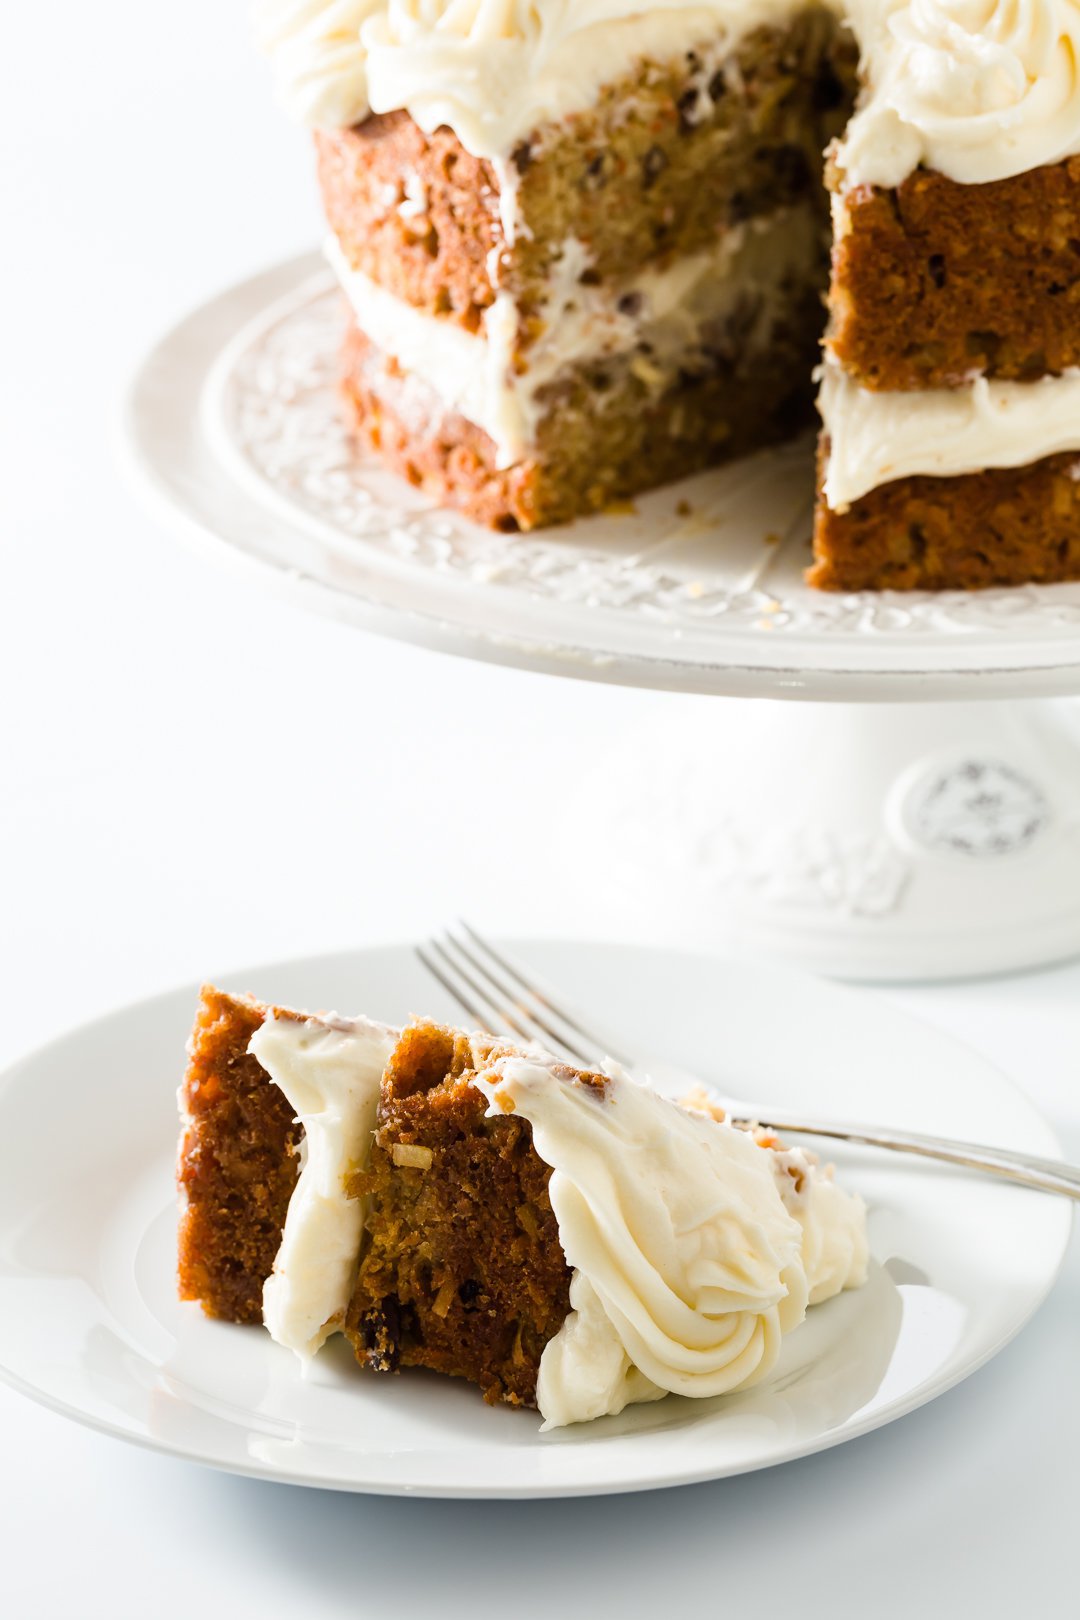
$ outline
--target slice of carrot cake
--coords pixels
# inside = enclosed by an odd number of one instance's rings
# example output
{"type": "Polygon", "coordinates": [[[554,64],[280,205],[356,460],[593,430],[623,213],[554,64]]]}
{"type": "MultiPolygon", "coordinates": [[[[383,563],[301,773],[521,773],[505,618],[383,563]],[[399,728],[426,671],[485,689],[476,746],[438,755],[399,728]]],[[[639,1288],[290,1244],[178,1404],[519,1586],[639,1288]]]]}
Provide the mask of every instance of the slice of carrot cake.
{"type": "Polygon", "coordinates": [[[493,1039],[420,1021],[399,1032],[361,1018],[312,1017],[206,989],[196,1023],[182,1095],[180,1292],[213,1314],[240,1321],[263,1320],[276,1341],[308,1359],[334,1333],[346,1333],[362,1366],[382,1373],[418,1365],[469,1379],[492,1401],[538,1407],[547,1427],[588,1420],[670,1392],[708,1397],[756,1382],[774,1367],[782,1339],[814,1304],[866,1279],[865,1211],[811,1157],[727,1124],[703,1096],[678,1104],[617,1072],[585,1072],[493,1039]]]}

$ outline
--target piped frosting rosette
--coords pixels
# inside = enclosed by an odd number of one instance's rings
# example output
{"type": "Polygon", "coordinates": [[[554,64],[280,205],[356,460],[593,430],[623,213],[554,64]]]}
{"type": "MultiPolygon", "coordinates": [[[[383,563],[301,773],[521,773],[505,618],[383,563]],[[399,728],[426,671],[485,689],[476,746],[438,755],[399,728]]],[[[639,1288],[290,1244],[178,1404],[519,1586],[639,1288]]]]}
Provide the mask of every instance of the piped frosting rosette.
{"type": "Polygon", "coordinates": [[[530,1121],[537,1154],[552,1167],[549,1194],[568,1264],[575,1270],[569,1320],[545,1349],[539,1375],[538,1404],[548,1427],[620,1410],[629,1401],[653,1399],[668,1391],[696,1397],[714,1396],[756,1382],[775,1366],[782,1335],[803,1321],[809,1288],[802,1260],[802,1231],[779,1197],[770,1160],[748,1134],[681,1107],[623,1076],[599,1088],[576,1082],[553,1085],[549,1066],[513,1057],[476,1081],[495,1111],[515,1112],[530,1121]]]}
{"type": "Polygon", "coordinates": [[[253,7],[254,30],[259,46],[271,60],[279,99],[297,121],[308,125],[346,127],[361,121],[369,111],[365,49],[361,41],[361,27],[365,20],[382,10],[385,0],[257,0],[253,7]]]}
{"type": "Polygon", "coordinates": [[[839,158],[849,182],[896,186],[921,163],[964,185],[1004,179],[1080,152],[1080,0],[892,0],[854,0],[850,15],[862,48],[862,71],[868,87],[865,103],[850,125],[839,158]]]}

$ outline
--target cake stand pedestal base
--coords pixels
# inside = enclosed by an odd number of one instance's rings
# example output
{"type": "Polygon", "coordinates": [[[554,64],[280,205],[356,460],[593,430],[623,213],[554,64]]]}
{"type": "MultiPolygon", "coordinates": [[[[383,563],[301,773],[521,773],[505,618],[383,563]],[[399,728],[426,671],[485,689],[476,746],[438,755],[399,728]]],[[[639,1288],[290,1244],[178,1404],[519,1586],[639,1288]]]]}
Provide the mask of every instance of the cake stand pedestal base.
{"type": "Polygon", "coordinates": [[[565,858],[581,893],[594,895],[612,921],[629,936],[782,953],[818,971],[844,977],[898,981],[976,975],[1029,967],[1080,952],[1080,713],[1072,701],[823,705],[686,699],[603,760],[565,822],[565,858]]]}

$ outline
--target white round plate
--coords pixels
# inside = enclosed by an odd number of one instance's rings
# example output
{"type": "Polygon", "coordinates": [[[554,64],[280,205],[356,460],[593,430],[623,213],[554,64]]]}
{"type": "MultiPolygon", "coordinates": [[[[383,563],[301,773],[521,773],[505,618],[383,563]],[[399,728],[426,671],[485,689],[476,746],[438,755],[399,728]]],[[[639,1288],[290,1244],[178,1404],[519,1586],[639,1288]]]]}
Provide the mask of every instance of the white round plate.
{"type": "MultiPolygon", "coordinates": [[[[1026,1322],[1052,1285],[1063,1257],[1071,1219],[1064,1202],[946,1169],[850,1150],[836,1152],[840,1174],[867,1199],[874,1266],[867,1286],[816,1308],[788,1341],[774,1377],[753,1391],[701,1403],[672,1397],[613,1418],[541,1435],[536,1414],[487,1406],[471,1386],[420,1372],[380,1379],[360,1371],[340,1339],[326,1349],[309,1376],[261,1330],[211,1322],[174,1296],[176,1089],[196,997],[194,986],[130,1007],[53,1043],[10,1070],[0,1091],[0,1373],[44,1404],[121,1438],[232,1471],[289,1482],[376,1493],[501,1498],[617,1492],[709,1480],[785,1461],[860,1435],[925,1403],[982,1365],[1026,1322]]],[[[987,1062],[875,999],[773,968],[627,947],[546,943],[513,948],[626,1038],[733,1093],[1055,1153],[1054,1137],[1028,1101],[987,1062]]],[[[455,1011],[405,947],[387,947],[227,974],[227,986],[304,1006],[362,1010],[389,1020],[455,1011]]]]}
{"type": "Polygon", "coordinates": [[[432,647],[539,670],[621,683],[702,692],[853,699],[1065,694],[1080,690],[1080,584],[941,594],[827,594],[804,586],[813,484],[812,441],[761,455],[641,497],[632,512],[519,536],[490,533],[431,503],[356,452],[346,430],[334,383],[342,320],[338,292],[310,254],[232,288],[182,322],[149,356],[133,385],[125,427],[129,458],[144,488],[187,535],[325,613],[432,647]]]}

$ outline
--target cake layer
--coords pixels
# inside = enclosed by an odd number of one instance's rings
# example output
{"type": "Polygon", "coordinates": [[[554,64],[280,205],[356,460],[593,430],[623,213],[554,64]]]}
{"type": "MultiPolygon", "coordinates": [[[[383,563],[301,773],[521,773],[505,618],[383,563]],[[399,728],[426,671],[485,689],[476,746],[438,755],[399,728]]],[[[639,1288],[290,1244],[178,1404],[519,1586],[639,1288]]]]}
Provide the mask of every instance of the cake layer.
{"type": "Polygon", "coordinates": [[[867,389],[902,390],[953,386],[980,374],[1003,379],[1031,379],[1080,365],[1080,157],[981,186],[961,185],[935,172],[917,171],[892,192],[861,186],[836,198],[829,354],[867,389]]]}
{"type": "Polygon", "coordinates": [[[181,1201],[178,1248],[179,1297],[200,1302],[208,1315],[238,1322],[261,1322],[263,1285],[272,1268],[299,1171],[298,1149],[302,1136],[289,1103],[247,1049],[252,1036],[262,1023],[266,1009],[259,1004],[205,987],[189,1047],[189,1063],[180,1096],[184,1125],[179,1152],[178,1179],[181,1201]]]}
{"type": "Polygon", "coordinates": [[[489,272],[490,255],[502,249],[503,233],[499,213],[499,180],[491,161],[470,155],[448,128],[426,134],[403,111],[368,118],[359,128],[318,130],[315,134],[318,170],[325,214],[347,264],[419,310],[460,321],[467,330],[475,331],[495,292],[489,272]]]}
{"type": "Polygon", "coordinates": [[[545,274],[551,251],[570,235],[584,241],[598,277],[617,280],[658,258],[693,253],[710,246],[723,225],[771,213],[801,198],[818,200],[825,144],[842,123],[854,95],[854,53],[831,15],[814,5],[797,14],[789,26],[756,30],[740,41],[732,54],[723,34],[670,66],[646,64],[634,77],[605,84],[594,107],[572,117],[564,127],[516,149],[511,160],[519,176],[517,213],[525,228],[519,254],[526,282],[545,274]]]}
{"type": "Polygon", "coordinates": [[[822,589],[853,591],[868,589],[967,589],[1080,579],[1080,454],[1072,452],[1042,458],[1030,465],[975,472],[949,478],[911,477],[884,484],[838,513],[819,500],[814,531],[815,561],[807,576],[809,583],[822,589]]]}
{"type": "Polygon", "coordinates": [[[538,126],[502,160],[477,159],[445,126],[428,135],[404,111],[373,118],[353,129],[317,133],[320,177],[328,219],[349,265],[423,311],[454,318],[473,331],[500,289],[530,313],[545,299],[548,276],[569,239],[581,244],[594,279],[622,281],[649,265],[712,248],[721,229],[807,198],[819,209],[823,144],[839,127],[854,95],[852,49],[827,13],[811,6],[785,28],[758,30],[732,49],[721,33],[700,49],[639,69],[632,77],[612,81],[566,123],[538,126]]]}
{"type": "Polygon", "coordinates": [[[387,464],[437,501],[453,503],[476,521],[509,531],[559,523],[605,508],[636,493],[788,437],[813,418],[811,371],[816,356],[821,313],[816,293],[808,289],[771,333],[767,352],[741,358],[722,350],[697,374],[678,374],[658,390],[650,373],[625,354],[603,363],[574,366],[543,394],[535,445],[520,459],[506,466],[493,439],[376,347],[354,326],[348,331],[343,354],[343,389],[359,438],[387,464]]]}
{"type": "Polygon", "coordinates": [[[548,1193],[552,1169],[533,1152],[531,1127],[523,1117],[487,1118],[488,1100],[469,1083],[479,1055],[466,1037],[430,1023],[407,1028],[384,1075],[377,1130],[368,1168],[351,1179],[350,1190],[370,1203],[369,1235],[346,1320],[346,1330],[360,1361],[383,1373],[412,1364],[477,1382],[488,1400],[533,1405],[542,1353],[569,1315],[571,1278],[548,1193]]]}
{"type": "Polygon", "coordinates": [[[930,475],[939,478],[974,473],[986,468],[1016,468],[1065,450],[1080,455],[1080,370],[1027,383],[979,379],[963,388],[887,393],[863,389],[830,361],[824,366],[818,403],[828,447],[823,485],[824,498],[832,509],[842,509],[877,487],[907,476],[930,475]]]}

